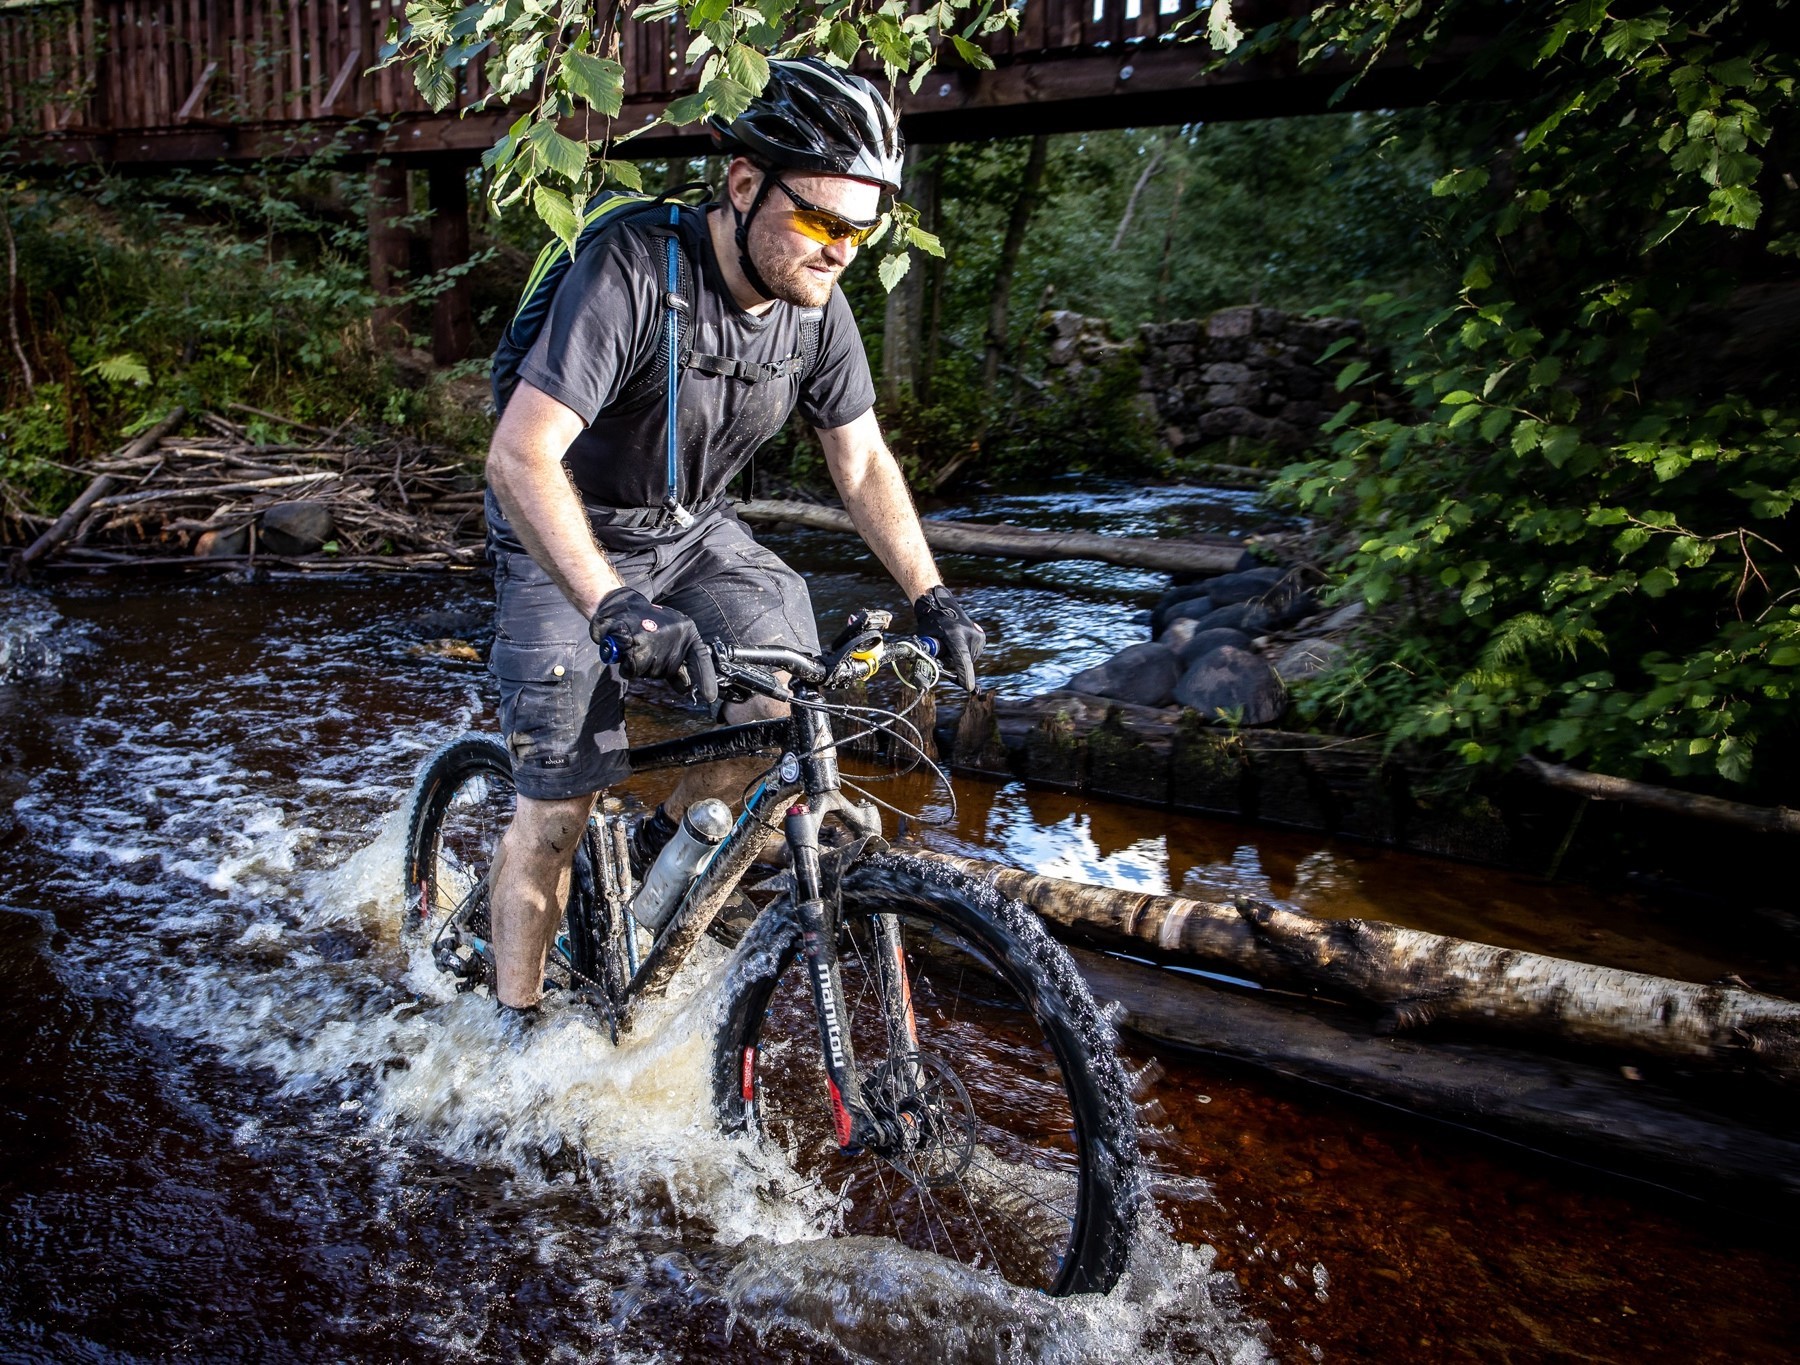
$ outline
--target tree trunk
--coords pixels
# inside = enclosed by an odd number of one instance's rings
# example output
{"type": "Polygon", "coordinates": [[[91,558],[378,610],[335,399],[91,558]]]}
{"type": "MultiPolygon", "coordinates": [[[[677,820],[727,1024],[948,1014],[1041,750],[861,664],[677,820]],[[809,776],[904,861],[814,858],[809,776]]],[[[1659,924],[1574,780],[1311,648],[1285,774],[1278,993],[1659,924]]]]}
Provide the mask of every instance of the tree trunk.
{"type": "MultiPolygon", "coordinates": [[[[890,410],[917,396],[924,339],[924,312],[926,304],[926,272],[923,263],[932,258],[919,251],[907,273],[887,296],[882,350],[882,400],[890,410]]],[[[902,199],[918,211],[921,228],[936,231],[938,180],[935,156],[909,147],[902,199]]]]}
{"type": "Polygon", "coordinates": [[[1163,159],[1162,147],[1156,147],[1131,191],[1110,248],[1115,253],[1120,250],[1130,226],[1141,193],[1159,168],[1163,159]]]}
{"type": "Polygon", "coordinates": [[[1591,773],[1527,756],[1519,760],[1517,768],[1547,785],[1598,800],[1614,801],[1769,833],[1800,834],[1800,811],[1782,806],[1768,808],[1652,785],[1607,775],[1591,773]]]}
{"type": "Polygon", "coordinates": [[[1184,975],[1077,949],[1071,955],[1097,999],[1118,1005],[1120,1026],[1149,1039],[1295,1079],[1637,1175],[1647,1162],[1658,1180],[1706,1198],[1724,1191],[1766,1214],[1768,1199],[1800,1199],[1800,1143],[1700,1109],[1686,1094],[1666,1088],[1653,1076],[1627,1080],[1617,1068],[1542,1056],[1486,1044],[1445,1042],[1426,1047],[1413,1040],[1371,1035],[1362,1020],[1342,1009],[1220,988],[1184,975]]]}
{"type": "Polygon", "coordinates": [[[990,408],[996,391],[1000,367],[1009,347],[1009,306],[1012,281],[1030,223],[1039,203],[1047,155],[1047,135],[1033,136],[1017,194],[1014,199],[993,283],[983,368],[983,394],[990,408]]]}
{"type": "Polygon", "coordinates": [[[1185,187],[1185,173],[1177,178],[1164,241],[1155,310],[1155,320],[1160,322],[1165,320],[1168,293],[1172,278],[1174,254],[1173,250],[1181,200],[1185,187]]]}
{"type": "MultiPolygon", "coordinates": [[[[1075,532],[1046,532],[985,524],[928,520],[922,524],[926,540],[936,550],[1032,561],[1085,559],[1175,573],[1221,574],[1236,569],[1244,553],[1240,545],[1140,539],[1075,532]]],[[[859,535],[850,516],[840,509],[808,503],[760,500],[738,504],[736,510],[743,519],[755,522],[794,525],[859,535]]]]}
{"type": "Polygon", "coordinates": [[[1752,1067],[1784,1082],[1800,1082],[1800,1005],[1735,986],[1705,986],[1464,941],[1374,921],[1318,919],[1252,900],[1225,905],[1062,881],[955,855],[924,854],[1025,903],[1061,930],[1111,946],[1139,947],[1231,971],[1258,982],[1316,991],[1385,1012],[1387,1026],[1396,1031],[1442,1022],[1478,1030],[1541,1036],[1566,1044],[1619,1049],[1642,1056],[1752,1067]]]}

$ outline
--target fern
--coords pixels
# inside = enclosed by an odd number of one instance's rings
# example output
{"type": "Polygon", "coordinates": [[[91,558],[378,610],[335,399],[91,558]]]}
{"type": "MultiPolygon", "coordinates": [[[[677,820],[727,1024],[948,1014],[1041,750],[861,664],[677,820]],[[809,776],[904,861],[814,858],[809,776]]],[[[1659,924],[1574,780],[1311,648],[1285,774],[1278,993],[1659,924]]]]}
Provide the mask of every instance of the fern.
{"type": "Polygon", "coordinates": [[[82,373],[96,375],[107,383],[116,384],[131,384],[137,387],[147,387],[151,382],[151,375],[145,362],[136,354],[128,352],[105,358],[86,368],[82,373]]]}

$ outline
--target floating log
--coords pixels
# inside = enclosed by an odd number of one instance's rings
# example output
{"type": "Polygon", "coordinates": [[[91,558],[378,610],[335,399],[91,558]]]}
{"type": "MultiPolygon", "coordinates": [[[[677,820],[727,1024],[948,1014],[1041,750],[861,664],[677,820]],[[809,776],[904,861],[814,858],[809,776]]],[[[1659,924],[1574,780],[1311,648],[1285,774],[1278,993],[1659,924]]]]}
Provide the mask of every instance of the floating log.
{"type": "Polygon", "coordinates": [[[1800,811],[1786,807],[1762,807],[1589,772],[1527,756],[1518,760],[1517,769],[1550,786],[1597,800],[1614,801],[1768,833],[1800,834],[1800,811]]]}
{"type": "Polygon", "coordinates": [[[1707,1113],[1651,1077],[1628,1079],[1620,1070],[1481,1044],[1444,1041],[1425,1046],[1409,1038],[1374,1035],[1350,1012],[1287,997],[1220,989],[1179,973],[1076,948],[1073,958],[1097,998],[1118,1005],[1120,1026],[1151,1040],[1450,1122],[1500,1138],[1598,1163],[1617,1173],[1655,1180],[1705,1198],[1723,1195],[1768,1217],[1770,1198],[1789,1209],[1800,1197],[1800,1144],[1729,1117],[1707,1113]]]}
{"type": "MultiPolygon", "coordinates": [[[[96,476],[68,508],[28,547],[15,558],[11,566],[11,576],[16,579],[23,576],[31,564],[51,553],[74,532],[90,509],[107,496],[120,480],[112,473],[103,472],[96,476]]],[[[183,422],[188,414],[186,408],[178,405],[160,422],[131,442],[118,457],[120,461],[134,461],[153,448],[183,422]]]]}
{"type": "MultiPolygon", "coordinates": [[[[1033,561],[1090,560],[1175,574],[1217,575],[1248,567],[1247,551],[1236,541],[1158,540],[1077,532],[1047,532],[994,524],[929,520],[922,521],[926,542],[936,551],[1033,561]]],[[[849,514],[837,508],[801,502],[757,500],[736,504],[738,514],[748,522],[786,524],[846,534],[858,534],[849,514]]]]}
{"type": "Polygon", "coordinates": [[[1787,1083],[1800,1082],[1800,1004],[1732,985],[1700,985],[1476,943],[1363,919],[1323,920],[1249,899],[1230,905],[1075,883],[949,854],[922,853],[1029,905],[1061,932],[1110,948],[1151,950],[1196,966],[1216,967],[1257,982],[1314,991],[1381,1012],[1387,1029],[1403,1032],[1438,1023],[1693,1063],[1748,1067],[1787,1083]]]}

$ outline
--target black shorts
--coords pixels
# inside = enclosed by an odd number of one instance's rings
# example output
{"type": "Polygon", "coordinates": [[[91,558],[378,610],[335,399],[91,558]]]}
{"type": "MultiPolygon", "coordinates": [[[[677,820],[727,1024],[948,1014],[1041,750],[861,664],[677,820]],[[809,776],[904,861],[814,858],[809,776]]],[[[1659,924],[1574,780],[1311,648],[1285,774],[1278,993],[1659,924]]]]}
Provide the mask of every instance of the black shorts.
{"type": "MultiPolygon", "coordinates": [[[[615,666],[603,665],[585,619],[530,556],[502,541],[492,548],[497,605],[496,636],[489,664],[499,683],[501,729],[512,755],[517,791],[532,799],[553,800],[593,794],[620,781],[628,772],[624,726],[625,682],[615,666]]],[[[806,582],[727,512],[703,514],[684,534],[636,549],[609,551],[608,559],[627,586],[692,618],[704,640],[756,646],[785,646],[814,654],[820,651],[806,582]]]]}

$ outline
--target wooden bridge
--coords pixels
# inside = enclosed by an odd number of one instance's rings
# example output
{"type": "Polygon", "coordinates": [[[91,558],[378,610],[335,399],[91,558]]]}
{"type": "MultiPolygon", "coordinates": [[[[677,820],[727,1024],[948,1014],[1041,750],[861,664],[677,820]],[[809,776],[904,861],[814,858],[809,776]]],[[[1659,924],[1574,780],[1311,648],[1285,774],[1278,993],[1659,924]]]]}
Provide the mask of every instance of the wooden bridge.
{"type": "MultiPolygon", "coordinates": [[[[18,132],[30,159],[120,166],[186,164],[335,152],[349,158],[396,155],[416,164],[442,158],[467,164],[495,140],[518,111],[483,106],[490,92],[479,56],[463,66],[453,109],[435,114],[401,68],[372,69],[388,26],[403,19],[404,0],[65,0],[50,4],[9,2],[0,7],[0,129],[18,132]]],[[[934,72],[902,102],[902,123],[913,140],[935,142],[1098,127],[1144,126],[1321,111],[1343,73],[1298,75],[1293,62],[1259,61],[1208,73],[1212,51],[1203,43],[1173,41],[1175,26],[1210,0],[1022,0],[1019,31],[983,40],[997,69],[979,72],[958,63],[934,72]]],[[[686,36],[670,21],[622,24],[619,57],[626,69],[626,101],[618,128],[639,127],[696,84],[699,70],[681,62],[686,36]]],[[[1415,104],[1438,80],[1395,61],[1355,93],[1362,106],[1415,104]]],[[[697,135],[658,128],[620,150],[635,157],[692,154],[705,146],[697,135]]],[[[1309,10],[1305,0],[1240,0],[1236,11],[1245,27],[1309,10]]],[[[572,135],[599,131],[572,125],[572,135]]]]}
{"type": "MultiPolygon", "coordinates": [[[[409,234],[394,224],[407,213],[409,170],[429,176],[432,270],[468,260],[467,171],[519,113],[493,102],[479,54],[463,65],[451,109],[433,112],[400,68],[373,69],[390,24],[404,21],[405,0],[0,0],[0,129],[24,161],[41,165],[100,163],[124,171],[319,156],[341,165],[371,168],[370,268],[377,291],[391,293],[410,260],[409,234]]],[[[1198,19],[1210,0],[1017,0],[1020,28],[982,40],[996,68],[981,72],[957,61],[935,71],[901,101],[902,126],[914,142],[948,142],[1045,132],[1267,117],[1323,111],[1346,71],[1300,72],[1292,55],[1212,68],[1213,52],[1204,42],[1177,41],[1177,25],[1198,19]]],[[[682,62],[687,34],[666,21],[622,23],[618,55],[627,77],[619,131],[642,126],[698,83],[699,70],[682,62]]],[[[1464,41],[1444,63],[1419,71],[1396,57],[1357,85],[1347,107],[1396,107],[1428,100],[1473,44],[1464,41]]],[[[433,348],[440,360],[460,359],[472,341],[466,280],[437,297],[433,348]]],[[[619,149],[620,156],[659,157],[701,154],[710,145],[700,133],[657,126],[619,149]]],[[[1244,29],[1309,11],[1310,0],[1239,0],[1234,11],[1244,29]]],[[[564,123],[565,133],[585,140],[605,132],[579,116],[564,123]]]]}

